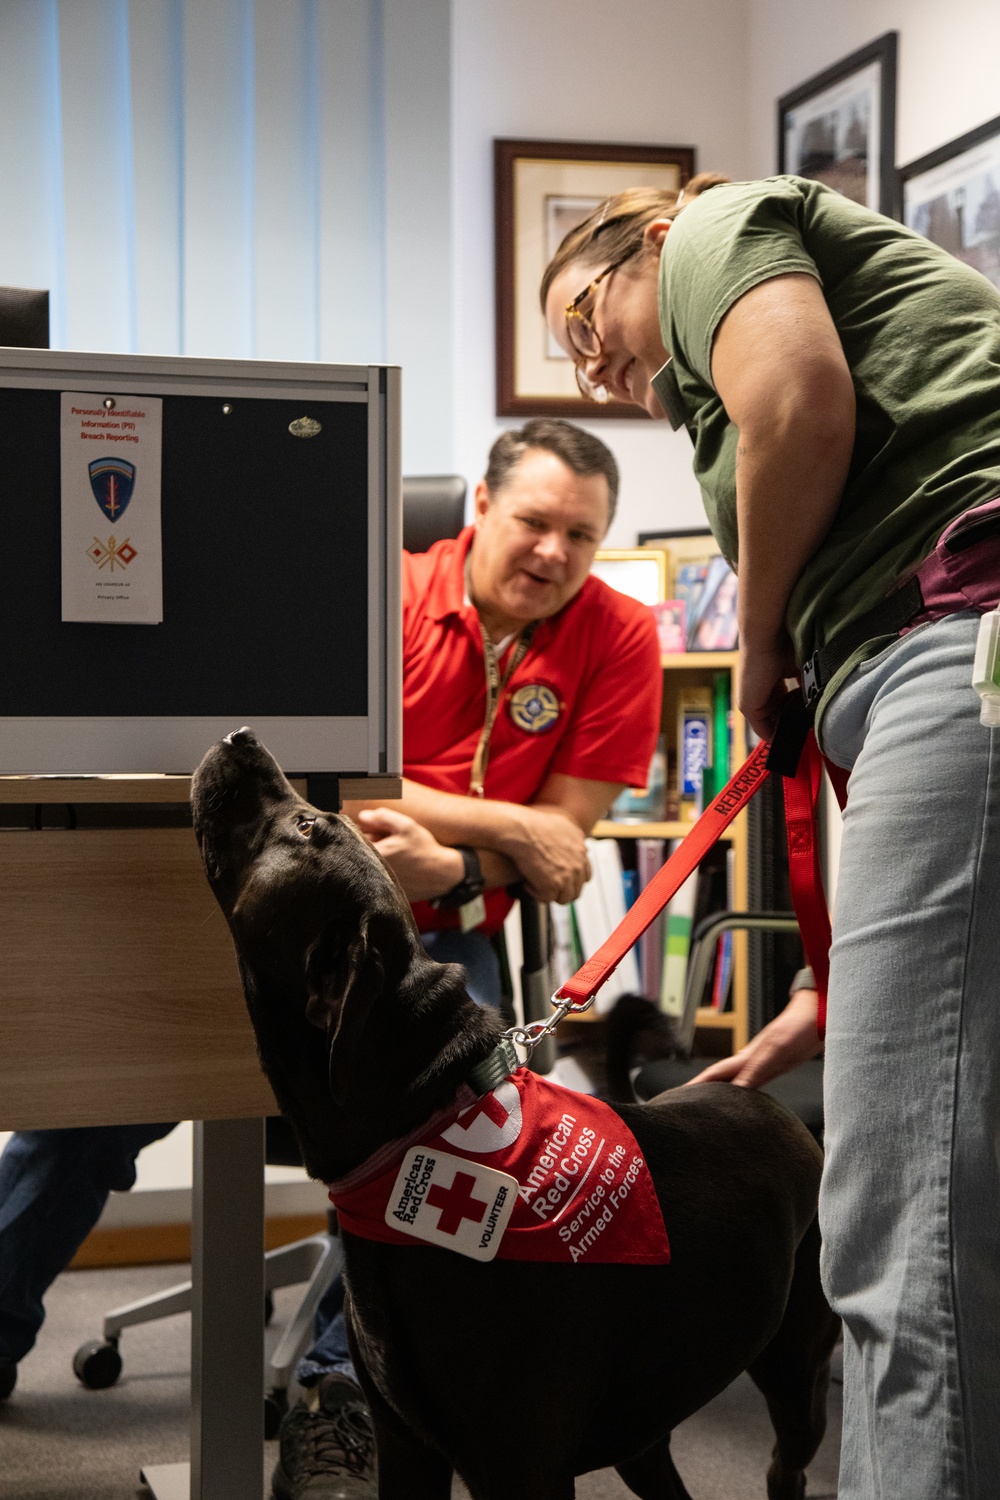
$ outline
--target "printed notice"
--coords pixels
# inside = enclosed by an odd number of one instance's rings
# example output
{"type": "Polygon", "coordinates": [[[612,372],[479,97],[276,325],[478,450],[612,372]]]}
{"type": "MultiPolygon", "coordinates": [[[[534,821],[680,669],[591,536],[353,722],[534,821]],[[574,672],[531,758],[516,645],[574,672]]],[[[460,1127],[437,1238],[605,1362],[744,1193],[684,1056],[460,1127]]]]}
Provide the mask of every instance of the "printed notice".
{"type": "Polygon", "coordinates": [[[62,621],[153,625],[162,622],[161,471],[162,403],[161,398],[63,392],[61,406],[62,621]]]}

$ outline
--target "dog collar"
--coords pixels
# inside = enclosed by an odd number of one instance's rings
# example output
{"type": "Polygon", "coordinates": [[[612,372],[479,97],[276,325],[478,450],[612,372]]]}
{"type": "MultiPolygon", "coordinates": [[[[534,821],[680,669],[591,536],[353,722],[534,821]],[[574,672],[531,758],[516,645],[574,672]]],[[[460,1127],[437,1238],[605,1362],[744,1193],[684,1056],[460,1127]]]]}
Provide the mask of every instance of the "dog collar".
{"type": "Polygon", "coordinates": [[[402,1159],[408,1149],[415,1143],[442,1131],[479,1100],[506,1080],[520,1065],[513,1042],[504,1036],[485,1059],[475,1066],[459,1089],[452,1104],[436,1112],[405,1136],[388,1142],[346,1176],[327,1185],[332,1193],[341,1194],[355,1189],[377,1177],[402,1159]]]}
{"type": "Polygon", "coordinates": [[[467,1081],[468,1085],[477,1097],[481,1097],[494,1089],[520,1066],[514,1042],[505,1035],[487,1057],[470,1071],[467,1081]]]}

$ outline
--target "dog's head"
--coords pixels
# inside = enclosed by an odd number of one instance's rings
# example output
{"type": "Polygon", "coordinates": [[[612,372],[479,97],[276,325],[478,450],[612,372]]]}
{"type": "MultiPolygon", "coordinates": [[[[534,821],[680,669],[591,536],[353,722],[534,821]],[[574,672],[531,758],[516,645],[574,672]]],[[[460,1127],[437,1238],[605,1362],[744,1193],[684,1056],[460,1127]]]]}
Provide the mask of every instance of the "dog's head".
{"type": "Polygon", "coordinates": [[[210,748],[194,776],[191,793],[195,830],[208,878],[232,931],[245,992],[262,1059],[281,1106],[297,1126],[310,1169],[329,1180],[344,1164],[339,1151],[332,1170],[330,1135],[346,1105],[356,1131],[367,1117],[379,1116],[378,1132],[390,1136],[418,1124],[430,1075],[454,1073],[455,1054],[486,1055],[498,1028],[467,997],[458,966],[434,964],[423,951],[408,903],[392,874],[347,818],[314,808],[296,793],[269,752],[246,727],[210,748]],[[455,1047],[455,1034],[472,1028],[464,1046],[455,1047]]]}

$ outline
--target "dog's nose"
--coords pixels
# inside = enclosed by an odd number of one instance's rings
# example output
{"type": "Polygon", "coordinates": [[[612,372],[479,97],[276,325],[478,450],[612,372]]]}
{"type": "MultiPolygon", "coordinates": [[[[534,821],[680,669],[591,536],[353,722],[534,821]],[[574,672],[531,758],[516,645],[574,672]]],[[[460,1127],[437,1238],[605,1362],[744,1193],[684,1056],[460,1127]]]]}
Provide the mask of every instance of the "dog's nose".
{"type": "Polygon", "coordinates": [[[224,737],[223,743],[236,747],[252,743],[254,739],[253,731],[246,725],[224,737]]]}

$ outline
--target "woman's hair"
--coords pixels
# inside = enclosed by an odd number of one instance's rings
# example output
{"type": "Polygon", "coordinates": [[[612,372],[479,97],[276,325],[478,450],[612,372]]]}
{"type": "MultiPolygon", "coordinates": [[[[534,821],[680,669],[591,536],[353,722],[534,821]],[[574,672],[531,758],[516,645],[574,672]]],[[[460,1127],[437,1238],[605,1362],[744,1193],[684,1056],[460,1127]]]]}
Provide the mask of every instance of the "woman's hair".
{"type": "Polygon", "coordinates": [[[610,198],[564,237],[543,275],[540,290],[540,301],[544,313],[549,288],[556,276],[570,264],[577,262],[586,267],[622,260],[641,249],[643,233],[647,225],[657,219],[674,219],[696,197],[711,188],[732,180],[722,174],[703,172],[691,178],[681,191],[643,187],[627,190],[610,198]]]}

